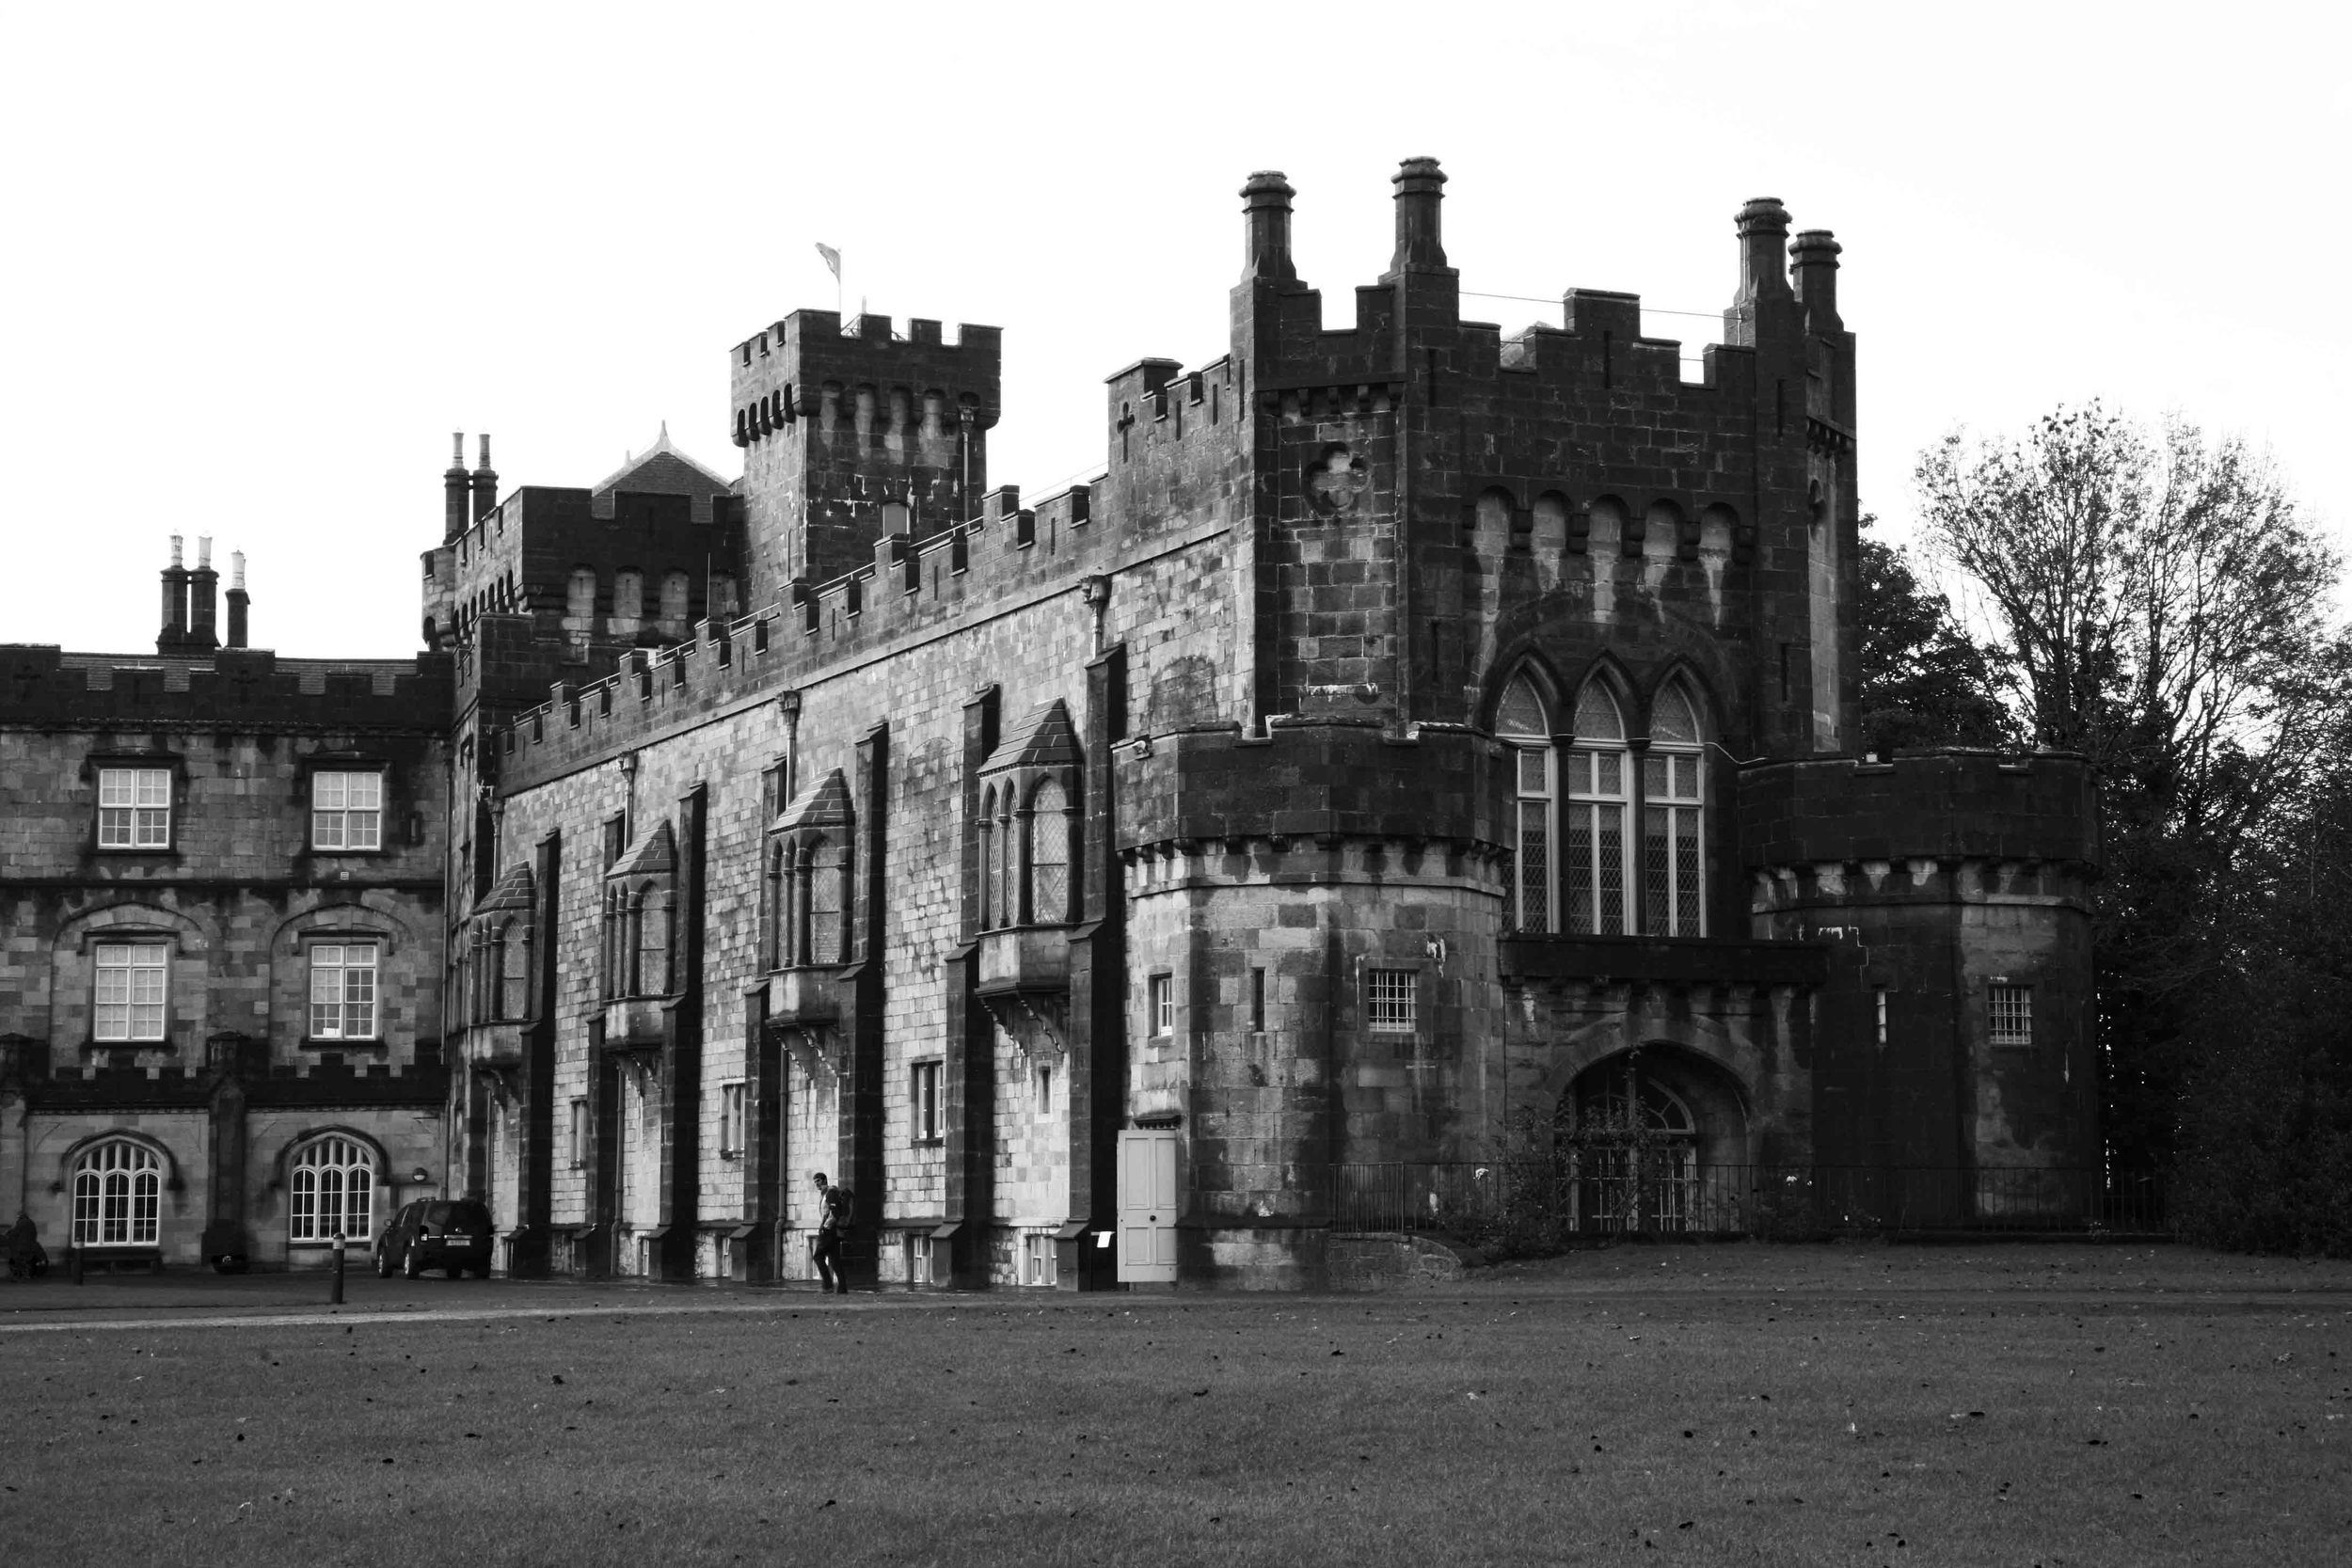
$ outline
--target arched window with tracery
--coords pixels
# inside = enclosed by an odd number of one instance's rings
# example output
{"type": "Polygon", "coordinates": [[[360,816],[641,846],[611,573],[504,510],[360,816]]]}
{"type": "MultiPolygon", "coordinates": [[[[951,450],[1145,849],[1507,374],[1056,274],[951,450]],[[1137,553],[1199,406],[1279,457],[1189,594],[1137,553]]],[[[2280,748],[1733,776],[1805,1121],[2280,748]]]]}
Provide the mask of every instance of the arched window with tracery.
{"type": "Polygon", "coordinates": [[[1590,1069],[1572,1090],[1573,1107],[1566,1107],[1565,1150],[1578,1186],[1579,1225],[1583,1227],[1606,1230],[1682,1230],[1690,1227],[1695,1210],[1699,1129],[1683,1099],[1642,1069],[1634,1053],[1624,1058],[1590,1069]]]}
{"type": "Polygon", "coordinates": [[[1575,736],[1565,760],[1562,929],[1582,934],[1623,934],[1629,929],[1627,895],[1629,846],[1627,825],[1629,784],[1626,727],[1620,707],[1603,684],[1589,680],[1579,695],[1574,722],[1575,736]]]}
{"type": "Polygon", "coordinates": [[[1702,891],[1703,813],[1703,746],[1695,706],[1679,680],[1664,687],[1652,705],[1648,748],[1643,759],[1644,864],[1644,930],[1652,935],[1694,936],[1705,934],[1702,891]]]}
{"type": "Polygon", "coordinates": [[[628,846],[606,872],[603,948],[607,998],[662,996],[673,990],[675,928],[672,918],[676,867],[675,843],[669,824],[663,820],[628,846]]]}
{"type": "Polygon", "coordinates": [[[854,821],[847,782],[840,769],[833,769],[794,798],[771,824],[769,886],[775,940],[775,969],[840,964],[850,960],[854,952],[850,938],[854,887],[853,867],[854,821]]]}
{"type": "Polygon", "coordinates": [[[363,1245],[373,1241],[376,1182],[373,1151],[355,1138],[330,1133],[305,1144],[294,1155],[289,1175],[289,1240],[297,1243],[330,1242],[339,1230],[350,1243],[363,1245]]]}
{"type": "Polygon", "coordinates": [[[1058,924],[1067,920],[1069,912],[1069,881],[1068,875],[1070,827],[1065,793],[1059,782],[1049,778],[1039,784],[1029,800],[1029,919],[1036,924],[1058,924]]]}
{"type": "Polygon", "coordinates": [[[1555,761],[1549,711],[1537,688],[1526,674],[1519,674],[1507,687],[1497,713],[1496,733],[1511,749],[1515,782],[1514,927],[1530,933],[1553,930],[1553,873],[1555,761]]]}
{"type": "Polygon", "coordinates": [[[158,1246],[163,1163],[152,1148],[129,1138],[112,1138],[91,1146],[76,1159],[72,1180],[72,1243],[75,1247],[118,1245],[158,1246]]]}

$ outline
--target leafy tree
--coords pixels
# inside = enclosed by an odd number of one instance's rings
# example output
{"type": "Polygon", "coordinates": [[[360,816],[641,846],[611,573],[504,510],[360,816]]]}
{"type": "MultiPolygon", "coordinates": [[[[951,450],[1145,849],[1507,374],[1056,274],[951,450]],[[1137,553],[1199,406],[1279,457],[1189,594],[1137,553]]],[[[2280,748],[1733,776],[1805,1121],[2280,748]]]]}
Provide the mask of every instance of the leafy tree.
{"type": "Polygon", "coordinates": [[[1877,518],[1865,515],[1859,559],[1858,711],[1864,749],[1883,753],[1898,747],[2015,745],[2020,738],[2016,720],[2003,699],[2007,677],[1957,623],[1947,597],[1923,586],[1900,550],[1867,535],[1877,518]]]}
{"type": "Polygon", "coordinates": [[[2253,996],[2251,975],[2262,970],[2266,1004],[2297,992],[2269,954],[2249,945],[2249,933],[2268,927],[2277,835],[2346,759],[2322,743],[2352,691],[2352,656],[2324,617],[2341,568],[2266,460],[2235,436],[2212,437],[2177,417],[2152,433],[2096,404],[2046,416],[2022,437],[1972,441],[1957,434],[1922,455],[1916,468],[1925,539],[1982,595],[1992,662],[2013,675],[2020,716],[2033,741],[2087,755],[2102,783],[2106,874],[2094,916],[2108,1141],[2122,1157],[2168,1157],[2195,1130],[2191,1088],[2210,1088],[2247,1050],[2247,1025],[2216,1013],[2215,998],[2253,996]]]}

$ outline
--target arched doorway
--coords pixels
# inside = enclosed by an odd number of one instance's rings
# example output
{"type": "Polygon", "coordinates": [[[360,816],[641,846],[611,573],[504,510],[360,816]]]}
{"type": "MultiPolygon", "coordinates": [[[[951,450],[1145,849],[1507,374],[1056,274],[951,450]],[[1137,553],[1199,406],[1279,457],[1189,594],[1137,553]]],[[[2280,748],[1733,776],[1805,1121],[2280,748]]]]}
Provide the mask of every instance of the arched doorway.
{"type": "Polygon", "coordinates": [[[1748,1154],[1744,1097],[1731,1076],[1704,1058],[1669,1045],[1653,1045],[1615,1053],[1581,1072],[1560,1098],[1554,1112],[1554,1155],[1572,1193],[1577,1229],[1591,1231],[1698,1232],[1737,1227],[1736,1201],[1748,1154]]]}

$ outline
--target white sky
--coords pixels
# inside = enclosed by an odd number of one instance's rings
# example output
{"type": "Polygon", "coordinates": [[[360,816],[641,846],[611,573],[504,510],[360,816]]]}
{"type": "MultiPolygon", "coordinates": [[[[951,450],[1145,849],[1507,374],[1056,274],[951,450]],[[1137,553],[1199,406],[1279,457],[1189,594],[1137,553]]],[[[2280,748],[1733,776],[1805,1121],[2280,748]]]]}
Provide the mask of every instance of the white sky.
{"type": "MultiPolygon", "coordinates": [[[[2000,429],[2091,395],[2152,416],[2170,406],[2266,443],[2339,542],[2352,512],[2323,486],[2347,427],[2347,24],[2328,6],[1666,4],[884,6],[136,6],[19,5],[0,14],[1,419],[12,476],[1,504],[12,584],[0,639],[127,652],[151,648],[170,531],[248,552],[255,641],[291,655],[403,656],[418,646],[418,552],[438,541],[449,432],[490,430],[502,483],[592,484],[667,422],[685,450],[731,475],[725,350],[792,309],[834,301],[816,241],[845,251],[850,306],[1004,327],[1007,416],[994,433],[991,479],[1035,493],[1094,471],[1104,452],[1103,377],[1146,354],[1200,363],[1223,352],[1248,172],[1280,167],[1296,186],[1295,253],[1335,323],[1388,261],[1395,162],[1426,152],[1448,169],[1445,244],[1466,289],[1555,299],[1571,285],[1640,292],[1648,307],[1718,312],[1735,282],[1734,211],[1763,194],[1844,242],[1841,310],[1860,340],[1863,502],[1903,531],[1914,454],[1955,422],[2000,429]]],[[[1465,313],[1516,327],[1558,317],[1557,305],[1469,298],[1465,313]]],[[[1648,330],[1697,348],[1720,334],[1711,321],[1657,314],[1648,330]]]]}

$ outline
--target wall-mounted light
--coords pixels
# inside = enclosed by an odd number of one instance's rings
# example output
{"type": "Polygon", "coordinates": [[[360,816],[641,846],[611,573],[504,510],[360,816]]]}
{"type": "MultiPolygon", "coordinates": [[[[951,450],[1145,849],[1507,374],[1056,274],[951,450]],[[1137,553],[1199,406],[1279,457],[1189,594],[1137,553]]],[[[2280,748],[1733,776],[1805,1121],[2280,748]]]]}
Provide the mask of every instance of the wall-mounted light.
{"type": "Polygon", "coordinates": [[[412,1174],[412,1183],[417,1184],[427,1184],[430,1180],[427,1170],[423,1167],[417,1167],[412,1174]]]}

